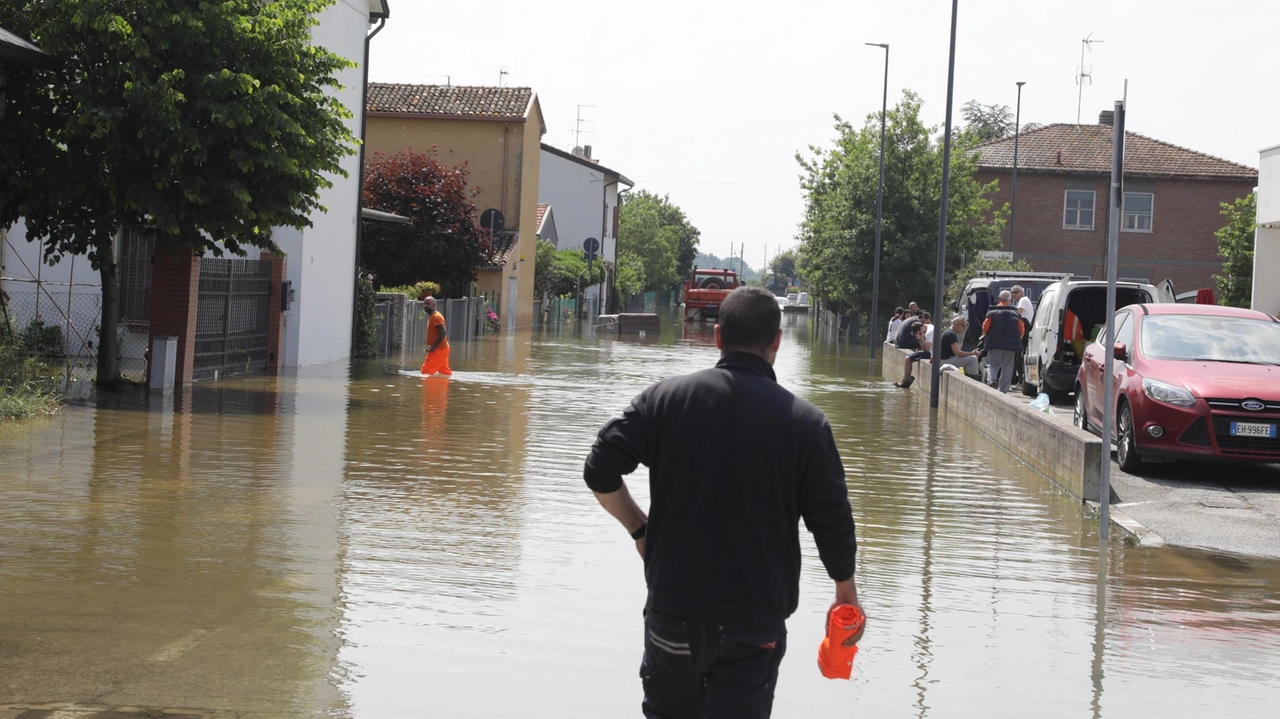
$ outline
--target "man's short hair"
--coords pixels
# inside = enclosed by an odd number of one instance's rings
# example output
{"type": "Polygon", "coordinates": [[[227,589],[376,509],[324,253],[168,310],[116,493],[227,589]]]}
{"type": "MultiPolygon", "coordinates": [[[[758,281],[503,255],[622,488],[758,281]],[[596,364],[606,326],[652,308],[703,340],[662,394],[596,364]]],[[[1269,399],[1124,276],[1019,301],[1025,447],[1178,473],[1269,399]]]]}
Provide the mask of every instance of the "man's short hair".
{"type": "Polygon", "coordinates": [[[931,314],[925,310],[920,313],[920,318],[923,320],[931,320],[931,314]]]}
{"type": "Polygon", "coordinates": [[[1025,294],[1025,289],[1020,285],[1015,284],[1011,289],[1012,292],[1017,292],[1025,294]]]}
{"type": "Polygon", "coordinates": [[[958,324],[967,324],[967,319],[962,315],[957,315],[952,318],[951,323],[953,327],[958,324]]]}
{"type": "Polygon", "coordinates": [[[1010,291],[1005,290],[1000,292],[999,297],[999,301],[1007,302],[1011,300],[1012,296],[1010,291]]]}
{"type": "Polygon", "coordinates": [[[780,327],[781,311],[776,297],[762,287],[746,286],[731,291],[720,306],[718,323],[723,349],[760,350],[771,346],[780,327]]]}

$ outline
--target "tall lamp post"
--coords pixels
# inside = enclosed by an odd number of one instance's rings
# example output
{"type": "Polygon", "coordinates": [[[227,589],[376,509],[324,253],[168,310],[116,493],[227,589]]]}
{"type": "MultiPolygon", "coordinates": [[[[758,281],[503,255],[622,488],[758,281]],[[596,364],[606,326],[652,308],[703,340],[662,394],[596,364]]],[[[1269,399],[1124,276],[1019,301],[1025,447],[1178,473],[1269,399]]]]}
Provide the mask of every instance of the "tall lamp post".
{"type": "Polygon", "coordinates": [[[1016,212],[1016,197],[1018,170],[1020,127],[1020,108],[1021,90],[1026,81],[1017,81],[1017,97],[1015,121],[1015,140],[1012,181],[1009,244],[1009,251],[1011,255],[1014,249],[1014,223],[1016,212]]]}
{"type": "MultiPolygon", "coordinates": [[[[945,280],[946,238],[949,203],[949,189],[952,134],[954,76],[956,49],[956,36],[958,9],[958,0],[952,0],[949,65],[948,74],[941,190],[940,224],[937,250],[934,313],[942,313],[943,293],[945,280]]],[[[930,408],[939,407],[942,362],[936,360],[932,365],[930,396],[930,408]]]]}
{"type": "Polygon", "coordinates": [[[885,141],[886,131],[888,76],[889,45],[880,43],[866,43],[866,45],[880,47],[885,50],[884,77],[884,84],[882,106],[880,142],[879,172],[876,219],[873,276],[872,301],[870,323],[870,357],[873,361],[876,357],[878,330],[878,303],[881,251],[882,212],[884,184],[885,141]]]}

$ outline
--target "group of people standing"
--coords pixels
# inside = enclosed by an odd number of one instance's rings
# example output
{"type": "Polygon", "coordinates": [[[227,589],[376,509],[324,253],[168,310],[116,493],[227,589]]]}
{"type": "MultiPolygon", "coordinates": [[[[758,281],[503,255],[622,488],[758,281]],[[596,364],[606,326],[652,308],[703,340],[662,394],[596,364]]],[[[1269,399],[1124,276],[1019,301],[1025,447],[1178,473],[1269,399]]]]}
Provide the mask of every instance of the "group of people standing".
{"type": "MultiPolygon", "coordinates": [[[[988,311],[982,325],[982,335],[977,347],[971,351],[963,349],[964,339],[969,323],[964,314],[951,318],[950,327],[938,337],[937,360],[943,364],[952,366],[973,378],[981,378],[979,363],[985,357],[988,385],[1006,393],[1015,380],[1021,381],[1021,361],[1034,314],[1033,305],[1022,286],[1014,285],[1011,289],[1000,292],[999,303],[988,311]]],[[[914,301],[906,308],[898,307],[890,321],[885,341],[912,352],[905,358],[903,379],[894,386],[909,388],[914,381],[912,369],[916,361],[934,358],[934,332],[930,313],[921,311],[914,301]]]]}

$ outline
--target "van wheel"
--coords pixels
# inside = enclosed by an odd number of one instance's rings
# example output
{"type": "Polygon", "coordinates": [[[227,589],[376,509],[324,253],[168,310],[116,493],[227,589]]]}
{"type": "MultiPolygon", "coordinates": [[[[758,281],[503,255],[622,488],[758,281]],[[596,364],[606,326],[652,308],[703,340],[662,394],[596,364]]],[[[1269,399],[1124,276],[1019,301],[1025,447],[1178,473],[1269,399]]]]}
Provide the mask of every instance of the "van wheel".
{"type": "Polygon", "coordinates": [[[1136,449],[1134,433],[1134,424],[1131,409],[1126,402],[1121,402],[1119,410],[1117,424],[1117,462],[1123,471],[1132,473],[1138,471],[1142,464],[1142,460],[1136,449]]]}

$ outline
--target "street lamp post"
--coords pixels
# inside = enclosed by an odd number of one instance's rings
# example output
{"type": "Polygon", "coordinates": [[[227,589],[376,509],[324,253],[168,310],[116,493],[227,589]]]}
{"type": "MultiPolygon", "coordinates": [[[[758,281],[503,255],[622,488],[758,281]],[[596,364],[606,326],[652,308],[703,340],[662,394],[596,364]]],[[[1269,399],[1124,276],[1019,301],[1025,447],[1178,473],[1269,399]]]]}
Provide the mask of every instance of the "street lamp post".
{"type": "Polygon", "coordinates": [[[884,185],[885,141],[886,131],[888,76],[889,45],[880,43],[866,43],[866,45],[880,47],[885,50],[884,77],[881,123],[879,169],[874,256],[872,298],[870,325],[870,358],[874,360],[876,355],[878,332],[878,304],[881,250],[882,212],[884,185]]]}
{"type": "Polygon", "coordinates": [[[1017,99],[1015,121],[1015,144],[1014,151],[1010,214],[1009,251],[1011,255],[1014,248],[1014,224],[1016,212],[1016,198],[1018,170],[1020,128],[1020,108],[1021,90],[1026,81],[1017,81],[1017,99]]]}
{"type": "MultiPolygon", "coordinates": [[[[934,313],[941,313],[945,278],[946,244],[952,135],[954,76],[956,49],[956,36],[958,9],[958,0],[952,0],[949,62],[944,136],[944,151],[942,171],[940,221],[937,251],[934,313]]],[[[942,362],[933,360],[932,365],[930,396],[930,408],[939,407],[942,362]]],[[[940,335],[935,332],[935,342],[939,341],[940,335]]]]}

